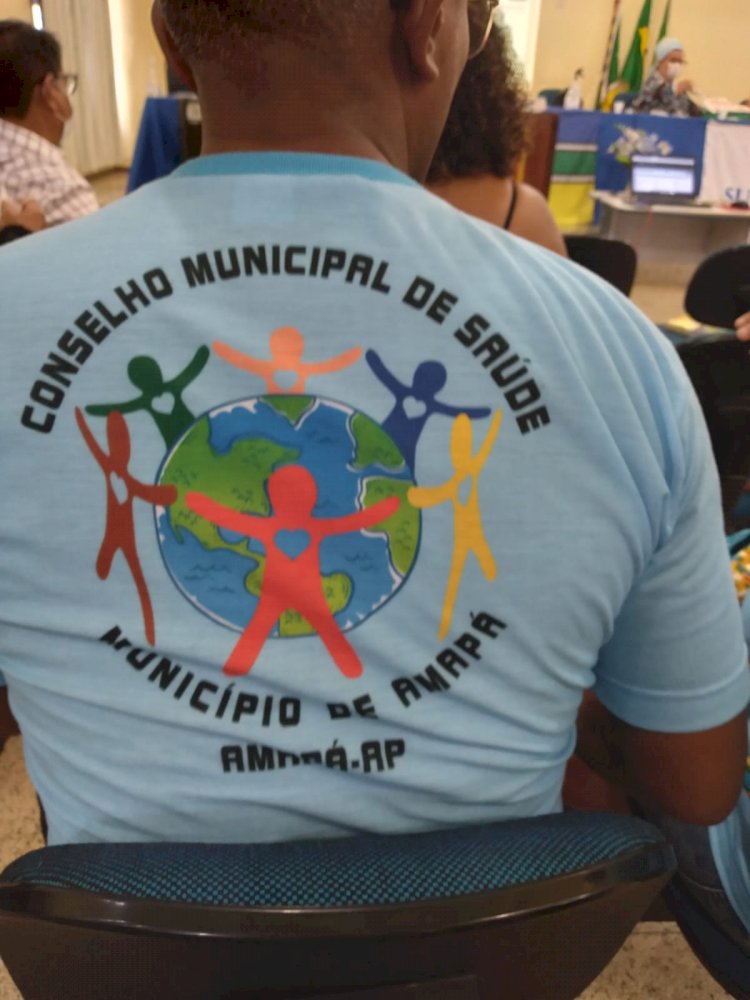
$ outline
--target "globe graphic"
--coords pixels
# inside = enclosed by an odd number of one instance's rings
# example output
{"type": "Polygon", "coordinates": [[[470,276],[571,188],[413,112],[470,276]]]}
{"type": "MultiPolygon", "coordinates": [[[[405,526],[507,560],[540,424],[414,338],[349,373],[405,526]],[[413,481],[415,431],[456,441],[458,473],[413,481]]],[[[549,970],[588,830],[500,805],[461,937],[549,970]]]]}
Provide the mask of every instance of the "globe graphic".
{"type": "MultiPolygon", "coordinates": [[[[345,517],[394,496],[401,500],[395,513],[373,526],[323,538],[320,544],[320,578],[328,606],[342,632],[356,627],[378,610],[403,586],[414,564],[419,546],[421,513],[409,504],[406,494],[415,481],[397,445],[375,421],[343,403],[307,396],[267,395],[222,405],[199,417],[168,453],[157,476],[159,484],[175,486],[179,497],[172,506],[155,508],[157,531],[163,559],[174,582],[190,603],[217,623],[242,632],[255,613],[265,580],[267,556],[263,543],[247,535],[239,535],[193,512],[185,501],[188,493],[198,493],[232,510],[266,518],[273,516],[267,486],[270,475],[289,464],[304,468],[315,478],[317,498],[311,517],[324,519],[345,517]]],[[[283,613],[271,634],[276,637],[295,637],[313,634],[310,624],[292,606],[283,613]]],[[[305,549],[310,540],[304,531],[277,533],[274,545],[293,561],[305,549]]]]}

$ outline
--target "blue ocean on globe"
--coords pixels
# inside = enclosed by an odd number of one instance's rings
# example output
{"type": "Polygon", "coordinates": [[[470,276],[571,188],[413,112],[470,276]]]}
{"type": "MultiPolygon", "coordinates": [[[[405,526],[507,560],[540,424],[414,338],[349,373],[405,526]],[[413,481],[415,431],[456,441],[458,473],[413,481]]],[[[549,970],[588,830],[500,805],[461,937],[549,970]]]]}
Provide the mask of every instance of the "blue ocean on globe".
{"type": "MultiPolygon", "coordinates": [[[[242,632],[255,612],[264,581],[265,548],[258,540],[226,530],[195,514],[184,501],[188,492],[198,492],[235,511],[266,517],[273,515],[268,498],[267,479],[276,469],[289,464],[305,467],[317,482],[318,496],[312,515],[317,518],[340,518],[397,495],[401,503],[395,514],[372,527],[326,538],[320,544],[321,582],[330,608],[342,632],[358,626],[388,601],[404,584],[417,558],[421,523],[420,512],[410,505],[406,494],[415,481],[398,447],[375,421],[345,404],[309,396],[271,395],[224,404],[199,417],[166,456],[158,476],[159,483],[177,487],[179,499],[168,508],[156,507],[157,531],[164,561],[175,584],[192,605],[216,622],[242,632]]],[[[306,620],[291,607],[280,619],[271,635],[288,637],[314,634],[306,620]]],[[[276,543],[290,558],[305,547],[304,532],[276,543]]]]}

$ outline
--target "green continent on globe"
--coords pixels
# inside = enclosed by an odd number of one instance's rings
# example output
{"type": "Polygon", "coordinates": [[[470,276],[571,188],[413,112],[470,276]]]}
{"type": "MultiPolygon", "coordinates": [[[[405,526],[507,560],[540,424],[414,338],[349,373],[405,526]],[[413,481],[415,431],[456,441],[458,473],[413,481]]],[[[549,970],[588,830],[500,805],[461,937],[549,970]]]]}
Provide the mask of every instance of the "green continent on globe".
{"type": "Polygon", "coordinates": [[[354,468],[366,468],[372,465],[377,465],[392,469],[399,469],[404,467],[405,461],[395,443],[381,427],[363,414],[356,414],[352,420],[352,432],[355,439],[356,449],[354,461],[354,468]]]}
{"type": "Polygon", "coordinates": [[[367,478],[362,504],[365,509],[393,496],[398,497],[401,501],[398,510],[390,517],[374,526],[371,530],[383,531],[386,535],[393,565],[399,574],[403,576],[409,571],[414,560],[419,538],[420,526],[420,512],[408,501],[408,491],[415,484],[410,481],[396,480],[378,477],[367,478]]]}
{"type": "MultiPolygon", "coordinates": [[[[264,554],[251,548],[247,539],[236,542],[226,541],[216,525],[191,511],[184,500],[188,492],[197,491],[233,510],[264,516],[271,514],[265,490],[266,480],[277,467],[297,461],[299,451],[279,446],[264,438],[238,440],[226,455],[217,454],[210,445],[210,422],[203,416],[188,432],[167,464],[160,483],[177,487],[179,497],[168,509],[171,526],[179,543],[183,529],[191,532],[206,550],[222,549],[235,552],[254,561],[246,577],[244,586],[257,599],[261,592],[266,559],[264,554]]],[[[351,597],[353,583],[345,573],[334,573],[321,579],[327,602],[332,613],[336,614],[345,609],[351,597]]],[[[279,619],[280,635],[295,636],[314,634],[307,621],[295,611],[286,611],[279,619]]],[[[275,403],[287,399],[304,399],[311,403],[308,397],[271,397],[275,403]]]]}
{"type": "Polygon", "coordinates": [[[315,403],[315,398],[301,395],[280,395],[278,396],[270,396],[264,397],[264,402],[272,409],[287,417],[292,425],[296,425],[302,415],[311,410],[315,403]]]}

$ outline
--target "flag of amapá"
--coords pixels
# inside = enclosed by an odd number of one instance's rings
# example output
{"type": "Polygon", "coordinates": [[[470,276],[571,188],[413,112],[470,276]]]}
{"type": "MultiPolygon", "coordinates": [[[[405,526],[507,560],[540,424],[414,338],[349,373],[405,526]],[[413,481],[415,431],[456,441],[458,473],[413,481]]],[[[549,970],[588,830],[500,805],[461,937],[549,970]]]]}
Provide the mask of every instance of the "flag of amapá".
{"type": "Polygon", "coordinates": [[[671,12],[671,4],[672,0],[667,0],[667,1],[661,26],[657,40],[657,42],[663,38],[668,36],[669,32],[669,24],[671,12]]]}
{"type": "Polygon", "coordinates": [[[652,0],[645,0],[638,21],[631,46],[621,73],[621,77],[627,84],[630,91],[635,92],[640,91],[643,81],[645,57],[649,43],[649,30],[651,15],[652,0]]]}

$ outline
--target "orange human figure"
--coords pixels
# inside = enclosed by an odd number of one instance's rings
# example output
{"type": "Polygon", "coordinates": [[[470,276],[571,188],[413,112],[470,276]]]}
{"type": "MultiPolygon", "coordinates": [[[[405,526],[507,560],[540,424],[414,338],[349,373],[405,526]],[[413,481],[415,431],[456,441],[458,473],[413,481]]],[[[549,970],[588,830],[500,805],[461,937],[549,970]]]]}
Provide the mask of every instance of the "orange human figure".
{"type": "Polygon", "coordinates": [[[337,518],[317,518],[312,513],[318,494],[316,479],[303,466],[287,465],[273,472],[267,485],[272,514],[267,516],[245,514],[227,507],[200,493],[187,492],[186,505],[196,514],[227,530],[253,538],[263,543],[266,551],[266,565],[257,608],[225,665],[224,672],[231,675],[244,675],[250,671],[272,629],[282,613],[292,609],[301,614],[318,634],[341,672],[348,678],[360,677],[363,668],[360,660],[338,626],[326,601],[322,585],[319,550],[321,541],[330,535],[350,533],[374,525],[395,513],[401,503],[398,497],[388,498],[367,509],[337,518]],[[289,554],[289,544],[284,549],[285,536],[295,540],[295,551],[289,554]]]}
{"type": "Polygon", "coordinates": [[[441,640],[445,638],[450,626],[466,559],[470,551],[474,553],[486,578],[491,581],[496,578],[496,564],[483,530],[478,494],[478,479],[488,458],[500,428],[502,416],[499,410],[494,416],[490,428],[480,449],[473,455],[473,430],[470,418],[462,413],[454,421],[451,434],[450,449],[455,475],[444,484],[432,487],[411,487],[408,492],[408,499],[413,506],[421,509],[435,506],[449,500],[453,503],[455,517],[454,526],[454,550],[438,635],[441,640]],[[470,490],[466,503],[462,502],[460,495],[462,484],[470,479],[470,490]]]}
{"type": "Polygon", "coordinates": [[[301,332],[293,327],[289,326],[280,328],[273,332],[269,338],[270,360],[256,359],[220,341],[215,341],[212,346],[216,354],[231,364],[265,379],[268,393],[287,394],[300,394],[304,392],[307,378],[314,375],[326,374],[351,366],[362,356],[361,348],[354,348],[323,362],[306,362],[301,359],[305,349],[305,339],[301,332]],[[290,387],[283,387],[276,380],[276,376],[282,372],[289,372],[297,376],[290,387]]]}
{"type": "Polygon", "coordinates": [[[176,487],[145,484],[132,477],[128,470],[131,454],[130,436],[125,419],[119,411],[113,411],[108,414],[106,424],[108,453],[101,448],[91,431],[81,410],[76,408],[75,417],[84,440],[105,476],[107,496],[106,526],[96,563],[96,573],[102,581],[108,578],[116,552],[121,550],[133,577],[141,605],[147,642],[151,645],[155,645],[155,628],[153,611],[147,586],[137,553],[133,509],[133,502],[137,497],[148,503],[168,506],[176,501],[178,494],[176,487]],[[124,500],[118,496],[115,484],[118,479],[126,494],[124,500]]]}

